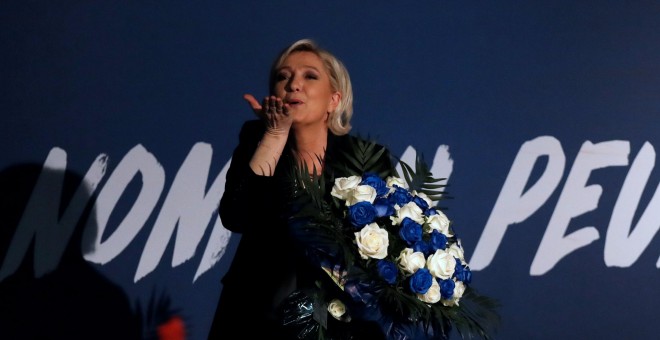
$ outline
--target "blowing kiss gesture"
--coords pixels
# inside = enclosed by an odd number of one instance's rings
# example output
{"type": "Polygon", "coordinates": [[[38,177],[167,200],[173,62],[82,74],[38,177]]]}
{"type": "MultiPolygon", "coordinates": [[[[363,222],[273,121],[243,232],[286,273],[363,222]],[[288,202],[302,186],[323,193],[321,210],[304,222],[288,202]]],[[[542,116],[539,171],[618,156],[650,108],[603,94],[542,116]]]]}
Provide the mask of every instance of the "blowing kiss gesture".
{"type": "Polygon", "coordinates": [[[271,95],[264,98],[261,105],[252,94],[245,94],[243,97],[248,103],[257,116],[261,118],[266,124],[266,131],[259,144],[250,162],[251,169],[257,174],[267,176],[272,176],[277,163],[286,143],[292,123],[292,117],[289,112],[289,107],[281,99],[271,95]]]}

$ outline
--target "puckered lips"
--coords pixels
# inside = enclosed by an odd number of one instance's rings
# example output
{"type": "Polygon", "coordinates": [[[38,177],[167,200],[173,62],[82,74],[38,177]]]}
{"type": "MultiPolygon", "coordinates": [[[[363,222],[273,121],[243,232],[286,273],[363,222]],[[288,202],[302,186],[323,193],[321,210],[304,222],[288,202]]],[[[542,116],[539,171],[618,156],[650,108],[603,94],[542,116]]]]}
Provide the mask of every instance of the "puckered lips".
{"type": "Polygon", "coordinates": [[[285,98],[284,103],[289,105],[291,107],[295,107],[301,104],[303,104],[303,101],[297,98],[285,98]]]}

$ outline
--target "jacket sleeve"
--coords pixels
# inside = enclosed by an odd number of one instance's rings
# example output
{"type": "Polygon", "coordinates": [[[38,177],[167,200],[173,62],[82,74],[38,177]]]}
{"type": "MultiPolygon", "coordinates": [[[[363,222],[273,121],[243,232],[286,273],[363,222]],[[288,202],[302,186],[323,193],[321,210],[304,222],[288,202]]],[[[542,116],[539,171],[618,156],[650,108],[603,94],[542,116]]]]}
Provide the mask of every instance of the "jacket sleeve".
{"type": "Polygon", "coordinates": [[[225,189],[219,205],[219,214],[224,227],[233,232],[242,233],[249,232],[250,226],[257,226],[262,224],[277,213],[273,208],[276,192],[275,188],[276,182],[274,176],[263,176],[255,174],[249,165],[252,156],[264,131],[263,123],[259,121],[248,121],[242,126],[239,138],[239,144],[234,150],[226,178],[225,189]]]}

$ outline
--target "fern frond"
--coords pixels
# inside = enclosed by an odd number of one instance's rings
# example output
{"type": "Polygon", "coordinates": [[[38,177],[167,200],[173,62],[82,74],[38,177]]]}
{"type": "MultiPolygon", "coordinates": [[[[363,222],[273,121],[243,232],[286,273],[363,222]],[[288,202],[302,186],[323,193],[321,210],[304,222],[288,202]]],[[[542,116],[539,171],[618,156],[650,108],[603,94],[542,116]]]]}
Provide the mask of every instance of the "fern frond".
{"type": "Polygon", "coordinates": [[[479,338],[487,340],[492,339],[500,325],[501,319],[496,310],[500,305],[498,301],[492,298],[478,294],[474,289],[467,287],[458,307],[444,308],[436,308],[436,311],[440,310],[440,314],[444,317],[448,318],[456,328],[462,339],[468,339],[479,338]]]}
{"type": "Polygon", "coordinates": [[[385,162],[383,158],[387,150],[374,142],[359,138],[349,138],[348,148],[342,151],[341,155],[344,161],[343,164],[342,172],[349,176],[361,176],[366,173],[375,173],[381,176],[390,174],[391,170],[391,164],[388,158],[385,162]]]}
{"type": "Polygon", "coordinates": [[[424,193],[433,201],[437,202],[445,197],[446,193],[444,189],[447,184],[437,184],[446,181],[446,178],[434,178],[428,165],[421,156],[417,155],[415,163],[415,170],[409,165],[403,161],[399,160],[403,174],[404,179],[408,185],[409,189],[424,193]]]}

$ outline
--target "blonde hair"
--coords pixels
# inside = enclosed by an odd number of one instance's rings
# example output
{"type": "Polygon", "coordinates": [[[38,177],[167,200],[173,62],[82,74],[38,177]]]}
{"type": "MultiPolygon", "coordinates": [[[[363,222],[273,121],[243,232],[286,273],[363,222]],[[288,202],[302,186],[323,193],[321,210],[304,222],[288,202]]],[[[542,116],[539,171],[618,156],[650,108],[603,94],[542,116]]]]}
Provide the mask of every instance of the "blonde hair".
{"type": "Polygon", "coordinates": [[[321,59],[329,75],[332,88],[341,94],[341,98],[339,103],[334,111],[330,113],[328,120],[328,127],[332,133],[339,136],[347,134],[351,128],[350,122],[353,112],[353,97],[351,81],[348,71],[345,67],[342,62],[329,52],[321,48],[312,39],[302,39],[295,42],[285,49],[275,61],[271,69],[269,80],[269,88],[272,92],[275,85],[277,73],[279,68],[287,57],[295,52],[305,51],[314,53],[321,59]]]}

